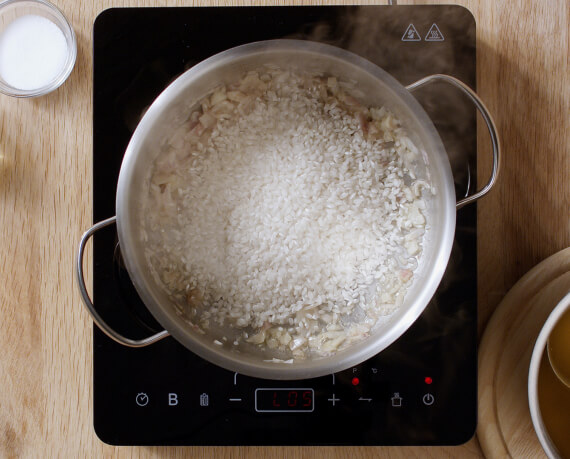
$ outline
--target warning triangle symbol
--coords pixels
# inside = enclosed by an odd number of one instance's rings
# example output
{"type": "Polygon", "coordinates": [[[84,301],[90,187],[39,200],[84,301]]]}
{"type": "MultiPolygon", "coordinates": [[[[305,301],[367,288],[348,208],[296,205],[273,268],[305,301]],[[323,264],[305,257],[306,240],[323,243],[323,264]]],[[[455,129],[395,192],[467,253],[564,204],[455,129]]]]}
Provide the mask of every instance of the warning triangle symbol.
{"type": "Polygon", "coordinates": [[[421,41],[421,38],[414,25],[410,24],[402,37],[402,41],[421,41]]]}
{"type": "Polygon", "coordinates": [[[444,41],[444,37],[440,30],[436,24],[437,23],[433,23],[427,34],[425,38],[425,41],[444,41]]]}

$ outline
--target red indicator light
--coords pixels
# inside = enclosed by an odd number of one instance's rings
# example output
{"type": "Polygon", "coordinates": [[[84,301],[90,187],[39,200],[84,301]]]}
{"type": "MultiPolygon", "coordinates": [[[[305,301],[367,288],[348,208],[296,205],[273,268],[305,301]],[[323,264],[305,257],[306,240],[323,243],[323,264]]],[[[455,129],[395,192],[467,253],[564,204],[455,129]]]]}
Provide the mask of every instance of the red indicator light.
{"type": "Polygon", "coordinates": [[[427,376],[429,377],[425,377],[424,382],[425,380],[425,383],[429,385],[430,383],[431,385],[433,381],[431,377],[427,376]]]}
{"type": "Polygon", "coordinates": [[[352,380],[352,384],[353,386],[357,386],[358,385],[360,381],[359,382],[359,378],[355,377],[353,377],[352,380]]]}

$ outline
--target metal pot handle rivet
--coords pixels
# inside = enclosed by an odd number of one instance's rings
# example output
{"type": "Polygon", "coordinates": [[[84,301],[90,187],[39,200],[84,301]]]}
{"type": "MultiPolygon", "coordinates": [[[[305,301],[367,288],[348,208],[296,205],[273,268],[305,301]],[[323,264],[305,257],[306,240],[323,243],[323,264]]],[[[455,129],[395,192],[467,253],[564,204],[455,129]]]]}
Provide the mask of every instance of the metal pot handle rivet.
{"type": "Polygon", "coordinates": [[[442,81],[450,84],[461,90],[474,104],[482,116],[488,128],[491,140],[493,161],[491,175],[489,180],[485,186],[475,193],[460,200],[456,204],[457,209],[477,200],[487,194],[491,189],[495,183],[499,172],[500,160],[500,146],[496,126],[488,110],[485,105],[475,92],[471,88],[461,81],[454,77],[442,74],[434,74],[425,77],[407,86],[406,89],[410,92],[425,85],[435,81],[442,81]]]}
{"type": "Polygon", "coordinates": [[[83,266],[84,251],[87,242],[95,232],[103,228],[116,222],[116,216],[115,216],[97,223],[84,233],[80,241],[77,258],[76,271],[79,288],[85,305],[93,320],[102,331],[110,338],[122,345],[135,348],[147,346],[169,336],[169,333],[165,330],[146,338],[139,340],[135,340],[125,337],[109,326],[97,312],[93,303],[87,291],[84,277],[83,266]]]}

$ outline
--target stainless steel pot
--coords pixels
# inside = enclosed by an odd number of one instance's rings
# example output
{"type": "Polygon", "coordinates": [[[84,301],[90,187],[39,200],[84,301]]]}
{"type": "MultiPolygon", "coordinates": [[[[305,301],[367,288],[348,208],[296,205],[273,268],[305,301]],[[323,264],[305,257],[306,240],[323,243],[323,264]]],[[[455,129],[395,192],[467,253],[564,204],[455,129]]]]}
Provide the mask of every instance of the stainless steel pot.
{"type": "Polygon", "coordinates": [[[76,270],[81,293],[88,310],[97,324],[109,337],[122,344],[133,347],[146,346],[170,335],[194,353],[222,367],[250,376],[277,379],[297,379],[315,377],[340,371],[362,362],[380,352],[402,335],[424,310],[440,282],[449,259],[455,231],[456,209],[485,195],[495,183],[499,167],[499,145],[495,126],[489,113],[475,93],[459,80],[447,75],[431,75],[407,87],[403,86],[382,69],[353,53],[324,44],[297,40],[274,40],[243,45],[220,53],[194,66],[167,87],[148,109],[132,136],[121,165],[116,198],[117,216],[94,225],[84,234],[79,245],[76,270]],[[331,356],[285,363],[268,362],[272,355],[245,348],[238,350],[214,344],[212,336],[197,333],[180,315],[160,286],[156,283],[145,260],[142,241],[138,230],[140,199],[144,194],[144,179],[163,140],[186,119],[190,103],[200,99],[221,84],[230,83],[245,72],[269,64],[335,75],[339,80],[354,80],[359,91],[363,93],[369,106],[386,106],[402,121],[411,139],[424,155],[425,162],[423,174],[429,174],[437,194],[428,202],[426,238],[420,262],[402,306],[384,323],[376,327],[368,338],[331,356]],[[490,180],[481,190],[457,202],[449,160],[435,127],[410,91],[437,80],[449,83],[465,93],[473,102],[484,118],[491,136],[493,164],[490,180]],[[131,340],[117,333],[99,316],[87,292],[83,271],[83,259],[86,242],[97,230],[116,221],[120,246],[128,272],[142,300],[165,331],[142,340],[131,340]]]}

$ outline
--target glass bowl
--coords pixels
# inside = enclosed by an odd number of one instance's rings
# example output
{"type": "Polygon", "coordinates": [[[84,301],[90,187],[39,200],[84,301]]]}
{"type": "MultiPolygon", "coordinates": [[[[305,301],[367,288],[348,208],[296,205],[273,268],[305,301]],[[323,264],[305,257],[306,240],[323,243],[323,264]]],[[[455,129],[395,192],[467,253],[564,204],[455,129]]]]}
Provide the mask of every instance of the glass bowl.
{"type": "MultiPolygon", "coordinates": [[[[33,87],[28,84],[23,84],[18,87],[13,78],[8,78],[5,69],[7,61],[0,60],[0,93],[15,97],[25,98],[41,96],[51,92],[63,84],[70,74],[74,66],[77,53],[76,37],[73,29],[63,13],[54,5],[45,0],[0,0],[0,59],[4,59],[1,53],[3,49],[10,47],[3,42],[4,33],[9,26],[17,20],[27,15],[38,16],[47,19],[57,26],[62,33],[66,43],[66,55],[61,57],[62,65],[51,69],[50,78],[33,87]]],[[[35,64],[38,73],[42,71],[41,65],[54,66],[54,62],[45,62],[50,59],[46,52],[35,64]]],[[[46,22],[35,18],[36,25],[40,25],[44,31],[46,22]]],[[[23,66],[27,71],[26,75],[29,75],[29,71],[32,67],[29,61],[23,66]]],[[[28,17],[28,26],[30,25],[28,17]]]]}

